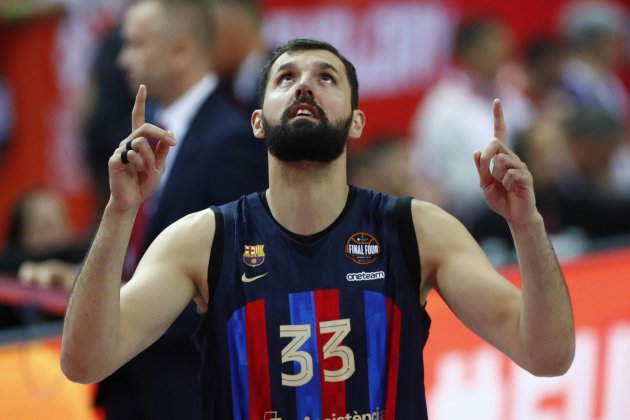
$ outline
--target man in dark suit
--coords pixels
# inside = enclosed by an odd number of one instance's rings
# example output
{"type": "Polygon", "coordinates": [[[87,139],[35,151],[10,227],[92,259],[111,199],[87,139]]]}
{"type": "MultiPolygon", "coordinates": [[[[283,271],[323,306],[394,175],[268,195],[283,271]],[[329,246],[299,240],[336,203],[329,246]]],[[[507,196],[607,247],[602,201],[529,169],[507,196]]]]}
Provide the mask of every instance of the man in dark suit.
{"type": "MultiPolygon", "coordinates": [[[[125,14],[122,30],[124,44],[117,62],[125,73],[131,89],[135,92],[140,84],[146,84],[152,103],[157,108],[153,121],[172,131],[178,143],[168,156],[164,175],[156,196],[141,212],[145,213],[146,222],[139,215],[130,244],[126,267],[131,271],[146,248],[163,229],[186,214],[235,199],[246,193],[265,189],[267,184],[266,149],[264,143],[254,140],[245,114],[236,107],[227,89],[219,85],[211,60],[214,22],[208,7],[202,0],[171,1],[167,0],[143,0],[132,4],[125,14]]],[[[108,419],[197,419],[201,417],[198,380],[200,357],[191,339],[200,319],[191,303],[160,340],[129,362],[120,371],[100,383],[97,404],[104,407],[108,419]]]]}
{"type": "Polygon", "coordinates": [[[222,83],[227,85],[235,101],[244,109],[248,116],[259,107],[258,88],[258,81],[259,75],[265,64],[271,56],[271,51],[267,48],[262,29],[262,17],[258,0],[207,0],[217,18],[216,38],[214,52],[215,69],[222,83]]]}

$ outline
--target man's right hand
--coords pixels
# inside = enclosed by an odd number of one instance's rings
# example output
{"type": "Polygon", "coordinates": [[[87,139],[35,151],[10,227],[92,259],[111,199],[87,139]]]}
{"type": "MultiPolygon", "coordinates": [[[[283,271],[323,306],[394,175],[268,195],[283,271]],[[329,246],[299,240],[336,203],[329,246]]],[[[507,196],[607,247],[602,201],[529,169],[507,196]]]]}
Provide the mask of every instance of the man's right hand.
{"type": "Polygon", "coordinates": [[[173,134],[156,126],[145,122],[145,105],[147,94],[146,86],[140,85],[132,112],[132,133],[122,141],[109,160],[109,178],[111,194],[110,205],[121,211],[138,208],[142,202],[152,195],[157,188],[165,168],[166,157],[171,146],[176,144],[173,134]],[[154,151],[149,144],[148,137],[158,142],[154,151]],[[123,153],[126,153],[127,163],[123,162],[123,153]],[[130,141],[131,149],[127,148],[130,141]]]}

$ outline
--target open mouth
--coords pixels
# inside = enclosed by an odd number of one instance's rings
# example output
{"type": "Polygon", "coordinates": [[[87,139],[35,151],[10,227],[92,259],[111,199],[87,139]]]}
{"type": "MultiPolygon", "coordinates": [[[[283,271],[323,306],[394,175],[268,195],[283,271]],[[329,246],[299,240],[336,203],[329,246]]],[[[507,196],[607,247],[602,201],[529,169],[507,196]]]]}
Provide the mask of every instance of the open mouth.
{"type": "Polygon", "coordinates": [[[316,108],[309,104],[303,103],[299,103],[291,109],[290,117],[291,119],[300,117],[315,118],[315,119],[319,118],[319,114],[316,108]]]}

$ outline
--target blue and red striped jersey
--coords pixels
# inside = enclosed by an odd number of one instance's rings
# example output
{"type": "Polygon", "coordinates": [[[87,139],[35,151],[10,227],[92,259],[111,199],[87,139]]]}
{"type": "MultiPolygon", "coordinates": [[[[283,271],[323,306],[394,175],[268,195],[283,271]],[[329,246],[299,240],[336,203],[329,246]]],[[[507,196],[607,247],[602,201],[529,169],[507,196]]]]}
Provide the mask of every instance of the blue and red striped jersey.
{"type": "Polygon", "coordinates": [[[313,236],[299,236],[287,231],[274,220],[261,194],[253,194],[215,209],[217,228],[212,249],[208,280],[211,295],[209,308],[196,335],[202,356],[201,386],[205,417],[209,419],[303,420],[380,419],[427,419],[422,352],[428,336],[430,318],[419,302],[419,255],[411,218],[410,199],[403,199],[350,186],[347,203],[342,213],[329,228],[313,236]]]}

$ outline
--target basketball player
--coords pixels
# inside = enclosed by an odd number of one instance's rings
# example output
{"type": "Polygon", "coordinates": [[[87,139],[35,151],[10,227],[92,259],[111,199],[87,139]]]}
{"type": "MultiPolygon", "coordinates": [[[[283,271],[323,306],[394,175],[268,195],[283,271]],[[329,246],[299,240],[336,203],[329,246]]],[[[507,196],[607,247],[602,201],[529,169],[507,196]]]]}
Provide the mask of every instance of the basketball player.
{"type": "Polygon", "coordinates": [[[354,68],[332,45],[310,40],[295,40],[277,49],[261,76],[261,107],[252,114],[253,134],[268,142],[270,181],[269,190],[187,216],[166,229],[148,249],[132,279],[120,289],[122,264],[136,210],[157,187],[169,147],[176,143],[171,134],[144,122],[145,87],[140,88],[132,115],[133,131],[109,159],[111,195],[98,232],[70,298],[63,335],[61,363],[64,373],[74,381],[87,383],[101,380],[157,339],[192,298],[205,314],[196,337],[204,361],[200,380],[207,419],[346,419],[355,418],[422,419],[428,416],[424,397],[422,353],[431,323],[424,306],[433,289],[468,327],[534,375],[549,376],[564,374],[573,361],[575,341],[572,311],[566,285],[535,203],[531,174],[505,143],[507,135],[500,102],[494,102],[495,132],[486,149],[473,155],[487,204],[504,217],[512,232],[521,267],[522,291],[498,274],[460,222],[432,204],[355,188],[346,184],[346,141],[360,137],[366,117],[358,107],[358,83],[354,68]],[[147,136],[161,140],[154,153],[146,142],[147,136]]]}

